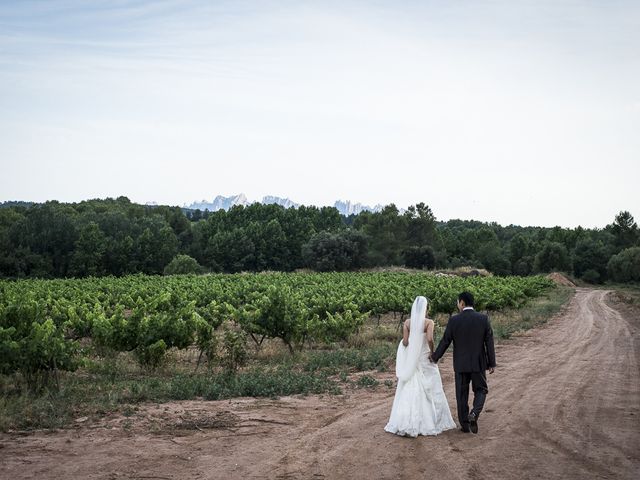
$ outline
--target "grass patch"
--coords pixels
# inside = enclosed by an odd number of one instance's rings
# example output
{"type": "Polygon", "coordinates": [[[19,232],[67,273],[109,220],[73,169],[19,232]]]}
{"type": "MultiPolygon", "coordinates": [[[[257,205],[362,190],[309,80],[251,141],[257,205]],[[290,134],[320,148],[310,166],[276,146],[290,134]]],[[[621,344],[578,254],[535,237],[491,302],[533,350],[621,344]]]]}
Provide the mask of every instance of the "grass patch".
{"type": "Polygon", "coordinates": [[[302,367],[304,371],[311,372],[315,372],[322,371],[329,374],[337,374],[344,369],[359,371],[366,371],[371,370],[386,371],[387,367],[387,362],[394,357],[396,347],[395,343],[386,343],[363,349],[349,348],[329,351],[313,352],[309,353],[302,367]]]}
{"type": "Polygon", "coordinates": [[[520,309],[511,309],[500,312],[494,312],[489,314],[494,333],[494,337],[502,339],[508,338],[516,332],[530,329],[545,323],[562,308],[574,294],[574,289],[567,287],[558,287],[549,290],[541,296],[532,300],[520,309]]]}
{"type": "Polygon", "coordinates": [[[609,284],[599,287],[608,290],[614,290],[615,294],[616,300],[626,304],[632,307],[636,307],[640,305],[640,284],[609,284]]]}
{"type": "MultiPolygon", "coordinates": [[[[277,354],[262,366],[252,365],[234,374],[203,369],[198,373],[192,373],[181,364],[151,372],[140,368],[125,353],[115,358],[87,360],[81,371],[61,373],[61,387],[59,391],[48,390],[38,393],[32,393],[21,387],[20,378],[0,376],[0,431],[61,428],[82,416],[102,415],[112,412],[131,413],[131,406],[143,402],[161,402],[194,399],[218,400],[237,397],[274,397],[298,394],[341,394],[341,384],[350,384],[347,373],[370,370],[385,371],[395,355],[395,343],[378,344],[363,349],[347,348],[302,352],[294,356],[277,354]]],[[[365,376],[356,385],[363,387],[374,386],[378,380],[365,376]]]]}
{"type": "Polygon", "coordinates": [[[326,375],[310,375],[303,372],[298,372],[285,367],[281,367],[273,370],[257,369],[238,373],[234,375],[222,374],[208,376],[178,377],[171,383],[170,400],[178,400],[202,397],[208,400],[217,400],[229,398],[246,396],[257,397],[274,397],[297,394],[330,393],[336,394],[341,393],[338,385],[335,381],[328,379],[326,375]]]}
{"type": "Polygon", "coordinates": [[[372,388],[378,386],[380,383],[377,379],[369,375],[361,375],[356,382],[356,386],[363,388],[372,388]]]}
{"type": "Polygon", "coordinates": [[[233,375],[207,372],[193,375],[178,374],[174,376],[140,376],[136,378],[128,378],[124,375],[115,378],[106,376],[69,374],[64,378],[60,391],[47,391],[37,394],[11,389],[4,390],[0,399],[0,432],[12,429],[46,429],[61,428],[80,416],[102,415],[111,412],[120,411],[126,416],[132,415],[131,405],[147,401],[160,402],[200,398],[215,400],[244,396],[261,397],[273,397],[296,394],[341,393],[339,383],[329,378],[325,372],[313,373],[295,370],[284,366],[273,369],[253,368],[233,375]]]}

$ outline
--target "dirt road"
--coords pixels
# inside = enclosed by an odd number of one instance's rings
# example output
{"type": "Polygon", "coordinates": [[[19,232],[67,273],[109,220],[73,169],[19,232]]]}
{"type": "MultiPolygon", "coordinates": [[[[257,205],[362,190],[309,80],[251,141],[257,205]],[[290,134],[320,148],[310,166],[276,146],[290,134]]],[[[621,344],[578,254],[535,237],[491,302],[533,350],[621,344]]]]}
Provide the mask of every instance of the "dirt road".
{"type": "MultiPolygon", "coordinates": [[[[294,397],[277,400],[244,399],[214,402],[193,401],[143,407],[135,416],[108,418],[52,433],[8,434],[0,435],[0,477],[14,480],[30,478],[117,479],[133,478],[156,479],[339,479],[428,478],[483,479],[539,478],[586,479],[597,478],[640,479],[640,314],[624,306],[607,304],[607,291],[579,289],[565,311],[544,326],[498,346],[498,370],[489,379],[489,393],[478,436],[451,430],[437,437],[401,438],[384,432],[394,392],[382,384],[374,390],[354,390],[343,396],[294,397]]],[[[455,418],[455,401],[451,357],[448,353],[440,366],[449,403],[455,418]]],[[[388,373],[377,378],[394,378],[388,373]]]]}

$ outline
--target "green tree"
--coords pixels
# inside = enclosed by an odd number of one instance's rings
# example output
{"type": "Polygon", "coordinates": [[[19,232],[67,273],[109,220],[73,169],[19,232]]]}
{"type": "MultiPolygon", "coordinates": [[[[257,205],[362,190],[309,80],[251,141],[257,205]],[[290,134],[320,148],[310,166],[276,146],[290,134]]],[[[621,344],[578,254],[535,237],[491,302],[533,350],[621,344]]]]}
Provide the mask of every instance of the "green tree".
{"type": "Polygon", "coordinates": [[[571,270],[571,264],[569,254],[566,247],[562,244],[557,242],[553,242],[545,241],[542,248],[535,257],[534,262],[534,270],[537,272],[541,272],[562,271],[567,272],[571,270]]]}
{"type": "Polygon", "coordinates": [[[608,273],[613,280],[619,282],[636,282],[640,281],[640,247],[630,247],[611,257],[608,263],[608,273]]]}
{"type": "Polygon", "coordinates": [[[136,239],[134,248],[139,272],[158,274],[162,273],[164,268],[178,252],[178,241],[176,236],[171,229],[164,221],[157,217],[148,219],[142,224],[146,226],[139,237],[136,239]]]}
{"type": "Polygon", "coordinates": [[[423,246],[414,246],[407,248],[404,252],[404,263],[408,268],[424,269],[422,268],[431,269],[435,268],[436,260],[435,253],[432,247],[428,245],[423,246]]]}
{"type": "Polygon", "coordinates": [[[505,254],[504,250],[497,241],[493,242],[488,242],[483,244],[479,249],[477,253],[477,257],[484,267],[491,272],[498,275],[509,275],[511,272],[511,265],[506,254],[505,254]]]}
{"type": "Polygon", "coordinates": [[[377,213],[367,212],[363,212],[354,220],[354,226],[369,238],[369,262],[373,265],[398,265],[402,263],[402,251],[406,245],[406,227],[407,217],[400,215],[395,205],[392,204],[385,207],[382,211],[377,213]]]}
{"type": "Polygon", "coordinates": [[[273,218],[267,222],[262,222],[254,221],[250,223],[246,231],[253,244],[255,249],[254,260],[252,264],[246,266],[251,270],[257,271],[266,270],[287,270],[289,253],[286,236],[278,219],[273,218]]]}
{"type": "Polygon", "coordinates": [[[514,275],[528,275],[531,273],[533,264],[533,258],[530,253],[531,251],[531,241],[526,236],[521,233],[517,233],[511,240],[509,244],[509,260],[511,264],[511,270],[514,275]]]}
{"type": "Polygon", "coordinates": [[[97,223],[92,221],[80,228],[80,236],[75,245],[75,250],[71,262],[70,271],[71,275],[80,277],[89,276],[99,276],[104,274],[103,259],[107,246],[107,239],[97,223]]]}
{"type": "Polygon", "coordinates": [[[591,283],[601,283],[606,280],[607,274],[607,265],[610,255],[602,241],[592,239],[591,237],[584,237],[577,242],[573,255],[573,270],[575,276],[591,283]]]}
{"type": "Polygon", "coordinates": [[[55,276],[59,277],[67,275],[71,259],[78,236],[75,219],[76,213],[71,206],[53,201],[39,205],[35,205],[26,210],[24,220],[14,225],[10,234],[17,240],[13,243],[18,246],[27,248],[33,253],[43,257],[43,264],[49,265],[50,270],[46,276],[55,276]]]}
{"type": "Polygon", "coordinates": [[[24,221],[24,214],[17,209],[13,208],[0,208],[0,276],[9,277],[21,277],[26,274],[25,269],[17,257],[13,240],[10,234],[12,226],[24,221]]]}
{"type": "Polygon", "coordinates": [[[311,237],[309,241],[303,248],[303,256],[306,260],[306,265],[318,271],[343,271],[361,267],[363,266],[366,260],[367,250],[367,238],[360,232],[352,230],[347,230],[337,233],[321,232],[311,237]]]}
{"type": "Polygon", "coordinates": [[[198,274],[203,272],[202,268],[195,259],[187,255],[183,254],[178,254],[164,269],[164,275],[191,274],[198,274]]]}
{"type": "Polygon", "coordinates": [[[430,207],[423,203],[419,203],[414,206],[410,206],[405,213],[406,223],[407,227],[406,241],[409,246],[413,246],[434,245],[436,238],[436,219],[430,207]]]}
{"type": "Polygon", "coordinates": [[[627,211],[621,211],[615,218],[614,223],[608,227],[615,237],[618,248],[623,249],[635,246],[638,242],[639,236],[638,227],[632,215],[627,211]]]}

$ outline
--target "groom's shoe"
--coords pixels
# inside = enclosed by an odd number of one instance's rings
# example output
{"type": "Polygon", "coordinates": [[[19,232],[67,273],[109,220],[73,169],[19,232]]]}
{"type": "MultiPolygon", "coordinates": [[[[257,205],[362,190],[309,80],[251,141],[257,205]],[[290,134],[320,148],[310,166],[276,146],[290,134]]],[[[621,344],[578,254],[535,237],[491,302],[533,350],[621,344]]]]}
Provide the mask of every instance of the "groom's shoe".
{"type": "Polygon", "coordinates": [[[470,433],[471,430],[470,429],[468,424],[463,424],[460,429],[461,432],[466,433],[470,433]]]}
{"type": "Polygon", "coordinates": [[[468,417],[470,430],[472,433],[476,434],[478,433],[478,429],[477,416],[474,412],[470,412],[468,417]]]}

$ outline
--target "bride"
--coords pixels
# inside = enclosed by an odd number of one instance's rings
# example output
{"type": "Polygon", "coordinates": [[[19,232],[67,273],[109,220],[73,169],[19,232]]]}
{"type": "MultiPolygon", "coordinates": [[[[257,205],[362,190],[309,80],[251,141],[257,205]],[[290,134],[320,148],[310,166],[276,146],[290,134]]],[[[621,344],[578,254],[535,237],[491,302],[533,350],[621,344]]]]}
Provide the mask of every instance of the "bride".
{"type": "Polygon", "coordinates": [[[428,302],[424,296],[418,296],[412,305],[411,316],[404,324],[402,340],[398,346],[396,364],[396,374],[398,378],[397,388],[388,424],[385,427],[385,431],[399,435],[414,437],[421,435],[436,435],[446,430],[456,428],[444,392],[437,364],[431,363],[428,358],[430,352],[434,350],[434,322],[426,317],[428,302]]]}

